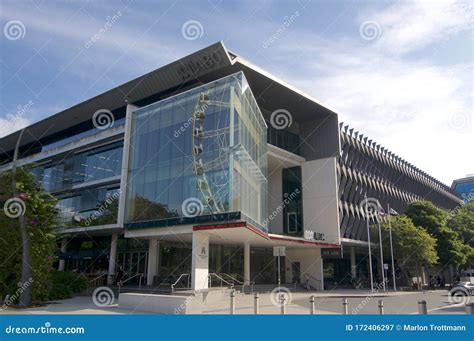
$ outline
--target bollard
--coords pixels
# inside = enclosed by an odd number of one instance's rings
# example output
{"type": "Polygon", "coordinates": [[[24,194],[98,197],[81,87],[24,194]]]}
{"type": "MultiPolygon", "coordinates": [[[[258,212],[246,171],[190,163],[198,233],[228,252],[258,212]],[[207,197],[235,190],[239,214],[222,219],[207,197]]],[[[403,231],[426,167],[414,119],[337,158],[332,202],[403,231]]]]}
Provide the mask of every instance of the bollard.
{"type": "Polygon", "coordinates": [[[378,302],[379,314],[382,315],[384,314],[384,307],[383,300],[379,300],[378,302]]]}
{"type": "Polygon", "coordinates": [[[315,298],[313,294],[310,298],[310,313],[311,315],[315,314],[315,298]]]}
{"type": "Polygon", "coordinates": [[[235,292],[233,289],[230,295],[230,313],[232,316],[235,312],[235,292]]]}
{"type": "Polygon", "coordinates": [[[346,298],[343,298],[342,302],[343,308],[343,314],[347,315],[348,313],[348,302],[346,298]]]}
{"type": "Polygon", "coordinates": [[[466,314],[474,314],[474,303],[470,303],[466,304],[465,308],[466,314]]]}
{"type": "Polygon", "coordinates": [[[286,311],[285,313],[285,303],[286,299],[284,294],[281,294],[280,296],[281,310],[281,314],[284,315],[285,315],[286,311]]]}
{"type": "Polygon", "coordinates": [[[254,312],[255,314],[259,314],[259,294],[257,293],[255,293],[254,298],[254,312]]]}
{"type": "Polygon", "coordinates": [[[426,301],[424,300],[419,300],[418,302],[418,306],[419,314],[427,314],[427,308],[426,301]]]}

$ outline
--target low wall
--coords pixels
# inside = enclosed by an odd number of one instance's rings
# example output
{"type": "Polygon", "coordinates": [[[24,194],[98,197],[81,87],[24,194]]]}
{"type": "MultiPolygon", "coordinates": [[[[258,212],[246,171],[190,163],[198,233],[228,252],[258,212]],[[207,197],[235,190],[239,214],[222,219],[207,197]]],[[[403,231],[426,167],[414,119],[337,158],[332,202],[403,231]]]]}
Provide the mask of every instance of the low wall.
{"type": "Polygon", "coordinates": [[[147,294],[139,293],[125,293],[119,295],[118,308],[136,311],[156,313],[167,314],[198,314],[202,313],[202,295],[187,295],[189,296],[147,294]]]}

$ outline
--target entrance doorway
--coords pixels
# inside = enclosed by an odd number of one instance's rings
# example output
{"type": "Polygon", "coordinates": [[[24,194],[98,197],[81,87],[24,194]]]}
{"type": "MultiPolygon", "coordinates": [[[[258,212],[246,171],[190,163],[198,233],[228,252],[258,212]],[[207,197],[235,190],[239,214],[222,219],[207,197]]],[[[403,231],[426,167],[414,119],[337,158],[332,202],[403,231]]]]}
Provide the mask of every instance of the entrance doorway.
{"type": "Polygon", "coordinates": [[[138,274],[143,274],[142,283],[146,282],[147,267],[148,255],[148,251],[130,251],[118,254],[117,268],[122,267],[124,274],[123,280],[127,280],[128,278],[135,277],[127,282],[127,285],[135,285],[139,283],[139,278],[138,274]]]}
{"type": "Polygon", "coordinates": [[[292,262],[292,283],[300,283],[301,274],[300,271],[300,262],[292,262]]]}

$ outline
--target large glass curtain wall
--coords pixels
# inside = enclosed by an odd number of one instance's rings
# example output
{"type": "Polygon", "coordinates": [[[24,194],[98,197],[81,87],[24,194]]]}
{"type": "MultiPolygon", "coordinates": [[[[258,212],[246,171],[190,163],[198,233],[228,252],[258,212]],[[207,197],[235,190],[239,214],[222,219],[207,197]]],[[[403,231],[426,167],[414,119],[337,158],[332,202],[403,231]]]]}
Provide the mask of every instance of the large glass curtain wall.
{"type": "Polygon", "coordinates": [[[259,227],[265,228],[267,179],[266,178],[266,125],[243,74],[240,72],[235,74],[139,109],[132,114],[132,126],[130,160],[127,193],[127,210],[126,221],[130,223],[152,221],[152,226],[194,223],[198,217],[201,222],[213,216],[229,213],[238,212],[259,227]]]}
{"type": "Polygon", "coordinates": [[[72,185],[94,181],[121,175],[123,148],[123,142],[118,142],[109,145],[96,148],[77,154],[73,154],[66,157],[60,155],[60,161],[54,161],[46,165],[36,167],[31,171],[35,174],[36,178],[46,191],[56,191],[72,185]]]}
{"type": "Polygon", "coordinates": [[[119,196],[119,189],[117,185],[113,186],[110,186],[86,189],[69,194],[62,195],[58,198],[58,202],[57,206],[60,214],[60,227],[66,227],[93,226],[112,224],[117,223],[119,196]]]}

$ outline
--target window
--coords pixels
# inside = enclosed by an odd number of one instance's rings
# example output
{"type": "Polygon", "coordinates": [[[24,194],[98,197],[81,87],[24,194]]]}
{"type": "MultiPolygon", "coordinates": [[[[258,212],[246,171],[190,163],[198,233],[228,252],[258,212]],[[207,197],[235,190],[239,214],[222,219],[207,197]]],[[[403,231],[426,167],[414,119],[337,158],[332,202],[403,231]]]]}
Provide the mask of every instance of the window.
{"type": "Polygon", "coordinates": [[[287,219],[288,233],[296,233],[298,230],[298,216],[296,212],[288,212],[287,215],[287,219]]]}
{"type": "Polygon", "coordinates": [[[132,115],[132,125],[129,179],[126,206],[126,223],[135,223],[152,221],[155,226],[186,224],[200,216],[199,221],[215,220],[217,215],[232,213],[239,213],[255,225],[263,228],[266,216],[266,135],[267,127],[249,88],[244,86],[245,80],[243,73],[238,73],[138,109],[132,115]],[[187,202],[191,211],[185,212],[187,202]]]}

